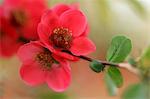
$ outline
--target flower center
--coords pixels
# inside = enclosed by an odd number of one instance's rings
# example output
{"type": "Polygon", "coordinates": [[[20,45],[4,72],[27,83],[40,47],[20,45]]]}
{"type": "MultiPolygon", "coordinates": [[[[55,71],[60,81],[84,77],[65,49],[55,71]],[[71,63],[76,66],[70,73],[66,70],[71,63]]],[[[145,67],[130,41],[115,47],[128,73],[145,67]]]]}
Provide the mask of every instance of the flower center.
{"type": "Polygon", "coordinates": [[[11,12],[11,15],[10,20],[11,24],[17,27],[20,27],[24,25],[27,20],[27,17],[25,12],[21,10],[15,10],[11,12]]]}
{"type": "Polygon", "coordinates": [[[46,49],[45,51],[38,54],[37,53],[36,60],[37,60],[39,64],[41,64],[42,71],[43,70],[50,70],[51,67],[53,63],[59,63],[51,56],[51,52],[46,49]]]}
{"type": "Polygon", "coordinates": [[[54,45],[54,47],[59,48],[65,49],[66,50],[70,48],[71,47],[72,37],[72,33],[68,28],[58,27],[60,28],[55,28],[53,31],[52,36],[51,34],[50,39],[54,45]]]}

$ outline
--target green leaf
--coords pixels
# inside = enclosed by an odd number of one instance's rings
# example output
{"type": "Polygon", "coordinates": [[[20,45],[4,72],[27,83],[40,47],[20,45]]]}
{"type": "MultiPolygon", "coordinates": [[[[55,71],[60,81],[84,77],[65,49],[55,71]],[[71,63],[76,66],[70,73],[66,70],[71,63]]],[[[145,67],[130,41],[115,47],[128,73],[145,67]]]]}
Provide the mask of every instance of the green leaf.
{"type": "Polygon", "coordinates": [[[121,87],[123,84],[123,78],[121,73],[118,68],[112,66],[108,68],[105,74],[106,75],[105,79],[107,80],[105,80],[109,94],[112,95],[116,95],[117,93],[117,87],[121,87]]]}
{"type": "Polygon", "coordinates": [[[118,71],[120,70],[115,67],[112,66],[108,68],[105,74],[105,82],[107,86],[108,91],[111,96],[114,95],[116,95],[117,91],[117,87],[121,87],[123,84],[123,78],[120,71],[118,71]]]}
{"type": "Polygon", "coordinates": [[[114,82],[111,78],[109,74],[107,73],[105,73],[104,80],[106,84],[109,94],[110,95],[112,96],[116,95],[117,91],[117,88],[114,82]]]}
{"type": "Polygon", "coordinates": [[[108,74],[114,83],[117,87],[121,87],[123,84],[123,78],[121,73],[118,68],[112,66],[108,68],[107,71],[108,74]]]}
{"type": "Polygon", "coordinates": [[[124,61],[125,59],[131,51],[132,45],[131,44],[131,40],[128,38],[124,36],[117,36],[113,38],[110,46],[108,50],[107,55],[106,57],[107,61],[113,62],[117,62],[116,63],[124,61]]]}
{"type": "Polygon", "coordinates": [[[139,62],[139,66],[143,68],[144,69],[150,69],[150,45],[144,52],[144,53],[141,57],[139,62]]]}
{"type": "Polygon", "coordinates": [[[98,73],[102,71],[103,71],[105,66],[99,61],[97,60],[93,60],[90,64],[90,68],[94,71],[98,73]]]}
{"type": "Polygon", "coordinates": [[[146,85],[139,83],[141,84],[130,85],[127,90],[123,93],[122,98],[123,99],[149,99],[147,95],[147,90],[145,86],[146,85]]]}
{"type": "MultiPolygon", "coordinates": [[[[113,38],[110,46],[108,50],[106,58],[108,60],[106,61],[118,63],[124,61],[125,59],[131,51],[132,46],[131,44],[131,40],[124,36],[117,36],[113,38]]],[[[118,89],[117,88],[117,87],[121,87],[123,84],[123,78],[121,72],[115,67],[112,66],[108,68],[106,74],[108,76],[106,76],[108,80],[109,78],[110,82],[106,82],[110,95],[115,95],[117,91],[113,91],[118,89]],[[110,83],[111,81],[112,85],[110,83]],[[113,84],[113,88],[112,86],[113,84]]],[[[106,81],[108,81],[107,79],[106,81]]]]}

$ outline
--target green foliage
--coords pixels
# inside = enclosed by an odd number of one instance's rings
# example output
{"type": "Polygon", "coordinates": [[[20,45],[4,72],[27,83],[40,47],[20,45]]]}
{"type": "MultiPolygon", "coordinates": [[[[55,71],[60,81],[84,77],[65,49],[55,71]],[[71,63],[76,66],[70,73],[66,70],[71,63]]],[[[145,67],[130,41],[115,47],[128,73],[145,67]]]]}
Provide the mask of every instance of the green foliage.
{"type": "Polygon", "coordinates": [[[107,70],[107,73],[110,77],[114,83],[117,87],[121,87],[123,84],[123,78],[121,73],[118,68],[113,67],[109,67],[107,70]]]}
{"type": "Polygon", "coordinates": [[[144,52],[144,54],[142,55],[138,64],[139,66],[140,67],[144,69],[150,69],[150,45],[144,52]]]}
{"type": "Polygon", "coordinates": [[[131,40],[124,36],[117,36],[113,38],[110,46],[107,52],[107,58],[106,56],[107,61],[113,62],[117,62],[118,63],[124,61],[125,59],[131,51],[132,45],[131,44],[131,40]]]}
{"type": "MultiPolygon", "coordinates": [[[[132,46],[131,44],[131,40],[124,36],[117,36],[113,38],[110,46],[107,52],[107,56],[106,57],[107,61],[111,62],[120,63],[118,62],[123,62],[128,55],[131,51],[132,46]]],[[[106,79],[105,81],[110,95],[115,95],[117,91],[117,87],[121,87],[123,83],[123,78],[121,72],[116,67],[112,67],[112,66],[108,68],[106,72],[107,77],[106,75],[105,78],[106,76],[105,80],[106,79]],[[115,88],[115,92],[114,90],[115,88]]]]}
{"type": "Polygon", "coordinates": [[[49,92],[50,93],[46,92],[45,93],[41,93],[38,97],[37,99],[68,99],[68,96],[67,95],[63,93],[59,93],[49,92]]]}
{"type": "Polygon", "coordinates": [[[105,66],[99,61],[97,60],[93,60],[90,64],[90,68],[94,71],[98,73],[102,71],[103,71],[105,66]]]}
{"type": "Polygon", "coordinates": [[[105,73],[104,80],[106,84],[109,94],[109,95],[113,96],[114,94],[115,96],[117,92],[117,88],[114,82],[108,73],[105,73]]]}
{"type": "Polygon", "coordinates": [[[104,77],[105,81],[105,82],[107,86],[108,91],[111,96],[114,95],[116,95],[117,91],[117,87],[121,87],[123,84],[123,78],[121,73],[118,68],[111,66],[113,67],[109,67],[106,72],[105,75],[105,79],[104,77]]]}
{"type": "Polygon", "coordinates": [[[124,93],[122,97],[122,99],[150,99],[150,97],[148,97],[147,93],[147,89],[145,85],[141,83],[139,84],[135,84],[128,87],[128,88],[124,93]]]}
{"type": "Polygon", "coordinates": [[[141,79],[141,83],[129,86],[127,90],[123,93],[122,98],[125,99],[150,99],[150,46],[147,48],[148,49],[144,51],[144,55],[143,53],[138,63],[136,64],[140,71],[141,71],[141,75],[139,76],[143,79],[141,79]]]}

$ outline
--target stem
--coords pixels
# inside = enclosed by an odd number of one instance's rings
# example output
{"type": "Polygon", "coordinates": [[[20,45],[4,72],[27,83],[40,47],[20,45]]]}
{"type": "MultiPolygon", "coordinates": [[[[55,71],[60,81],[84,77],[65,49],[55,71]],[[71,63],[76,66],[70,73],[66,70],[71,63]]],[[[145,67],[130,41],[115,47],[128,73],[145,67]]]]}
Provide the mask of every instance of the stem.
{"type": "MultiPolygon", "coordinates": [[[[118,66],[118,64],[105,61],[98,60],[104,65],[109,65],[114,66],[118,66]]],[[[92,62],[94,59],[91,58],[86,56],[75,56],[78,57],[84,60],[92,62]]]]}
{"type": "MultiPolygon", "coordinates": [[[[126,69],[131,72],[135,74],[139,74],[139,70],[130,64],[128,63],[114,63],[106,61],[99,60],[100,63],[106,66],[116,66],[117,67],[126,69]]],[[[65,52],[71,55],[79,58],[87,61],[92,62],[94,60],[96,60],[89,57],[85,56],[80,55],[82,56],[77,56],[68,51],[64,50],[66,51],[63,50],[63,52],[65,52]]]]}
{"type": "MultiPolygon", "coordinates": [[[[114,63],[106,61],[103,61],[99,60],[103,65],[108,66],[114,66],[127,69],[128,70],[133,73],[138,74],[139,74],[139,70],[135,68],[131,65],[128,63],[114,63]]],[[[75,56],[78,57],[84,60],[92,62],[92,60],[95,60],[89,57],[83,56],[75,56]]]]}

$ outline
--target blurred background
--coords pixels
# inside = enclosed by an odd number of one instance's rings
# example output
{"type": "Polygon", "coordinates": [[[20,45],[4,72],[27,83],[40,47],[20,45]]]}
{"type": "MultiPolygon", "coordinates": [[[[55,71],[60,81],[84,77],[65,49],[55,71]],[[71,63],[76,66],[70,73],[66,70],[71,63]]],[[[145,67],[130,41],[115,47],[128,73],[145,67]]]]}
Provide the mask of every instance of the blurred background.
{"type": "MultiPolygon", "coordinates": [[[[117,34],[122,35],[126,35],[131,39],[133,44],[132,57],[137,57],[141,54],[143,49],[150,45],[150,0],[48,0],[48,5],[50,7],[58,3],[65,3],[69,4],[74,3],[79,3],[80,7],[87,17],[89,22],[90,28],[90,32],[89,36],[97,46],[97,51],[88,56],[103,60],[105,59],[106,52],[112,37],[117,34]]],[[[32,87],[28,86],[21,80],[18,72],[21,64],[17,57],[15,55],[10,58],[0,58],[0,99],[120,99],[122,93],[128,85],[138,82],[139,78],[135,75],[125,70],[121,70],[124,77],[124,84],[119,90],[117,95],[112,97],[109,96],[103,79],[103,73],[98,74],[90,70],[89,63],[83,60],[75,63],[71,63],[72,73],[72,82],[69,88],[63,93],[55,93],[48,88],[46,84],[38,87],[32,87]]],[[[0,3],[4,1],[0,0],[0,3]]]]}

